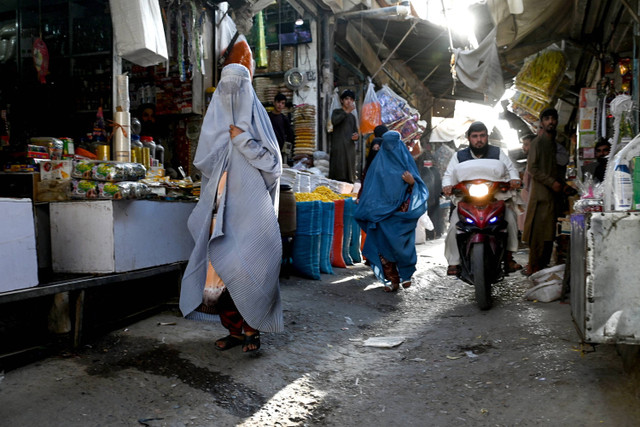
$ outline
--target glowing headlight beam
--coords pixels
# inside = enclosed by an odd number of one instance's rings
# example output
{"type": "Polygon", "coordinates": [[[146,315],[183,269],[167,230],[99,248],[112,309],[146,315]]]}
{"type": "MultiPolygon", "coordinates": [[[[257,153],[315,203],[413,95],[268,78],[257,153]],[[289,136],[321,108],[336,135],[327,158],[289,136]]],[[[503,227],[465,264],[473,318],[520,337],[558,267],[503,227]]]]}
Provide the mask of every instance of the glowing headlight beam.
{"type": "Polygon", "coordinates": [[[489,192],[489,188],[487,184],[471,184],[469,188],[469,194],[473,197],[483,197],[487,196],[489,192]]]}

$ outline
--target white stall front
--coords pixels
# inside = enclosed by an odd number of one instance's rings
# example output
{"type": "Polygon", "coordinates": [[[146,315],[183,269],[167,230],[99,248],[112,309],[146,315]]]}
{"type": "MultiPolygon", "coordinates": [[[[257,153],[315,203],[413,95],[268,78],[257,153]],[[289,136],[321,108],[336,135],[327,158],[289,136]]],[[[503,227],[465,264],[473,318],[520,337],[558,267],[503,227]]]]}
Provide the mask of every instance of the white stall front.
{"type": "Polygon", "coordinates": [[[600,212],[573,214],[571,218],[571,298],[572,316],[579,332],[585,342],[594,343],[625,344],[640,345],[640,270],[638,260],[638,254],[640,238],[640,212],[600,212]]]}
{"type": "Polygon", "coordinates": [[[141,200],[121,200],[119,201],[76,201],[51,203],[50,208],[52,267],[54,272],[63,273],[111,273],[131,271],[160,265],[188,260],[194,244],[187,227],[187,220],[196,202],[176,202],[141,200]]]}
{"type": "Polygon", "coordinates": [[[38,264],[36,246],[35,227],[32,200],[24,198],[0,198],[0,292],[4,292],[38,286],[38,264]]]}

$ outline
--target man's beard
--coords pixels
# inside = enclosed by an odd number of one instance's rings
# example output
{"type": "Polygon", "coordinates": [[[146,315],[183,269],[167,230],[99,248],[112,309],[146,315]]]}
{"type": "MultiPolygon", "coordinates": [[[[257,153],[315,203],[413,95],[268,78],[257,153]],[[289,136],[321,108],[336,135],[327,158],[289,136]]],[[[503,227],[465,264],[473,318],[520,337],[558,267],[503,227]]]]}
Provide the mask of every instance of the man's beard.
{"type": "Polygon", "coordinates": [[[470,144],[470,149],[475,156],[478,157],[484,157],[487,153],[489,148],[488,144],[486,144],[481,148],[477,148],[471,145],[470,144]]]}

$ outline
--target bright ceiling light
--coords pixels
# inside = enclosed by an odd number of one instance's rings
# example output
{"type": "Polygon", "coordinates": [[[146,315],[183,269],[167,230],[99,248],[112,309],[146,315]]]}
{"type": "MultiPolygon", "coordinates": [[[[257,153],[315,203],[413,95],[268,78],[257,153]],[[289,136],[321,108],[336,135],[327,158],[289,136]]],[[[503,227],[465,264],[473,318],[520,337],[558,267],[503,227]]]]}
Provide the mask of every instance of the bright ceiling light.
{"type": "Polygon", "coordinates": [[[296,27],[297,26],[299,26],[303,25],[304,22],[302,18],[298,18],[295,22],[296,27]]]}

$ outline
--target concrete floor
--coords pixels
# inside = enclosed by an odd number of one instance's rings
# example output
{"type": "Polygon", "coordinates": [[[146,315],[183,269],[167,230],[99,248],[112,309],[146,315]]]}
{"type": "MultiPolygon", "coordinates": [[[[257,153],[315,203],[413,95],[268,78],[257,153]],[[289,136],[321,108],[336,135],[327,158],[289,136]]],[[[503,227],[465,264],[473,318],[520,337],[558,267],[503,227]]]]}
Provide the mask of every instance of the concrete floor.
{"type": "MultiPolygon", "coordinates": [[[[64,352],[5,373],[0,385],[0,425],[113,426],[428,426],[600,425],[633,426],[640,420],[640,383],[636,371],[624,372],[620,356],[613,345],[582,345],[572,323],[570,306],[559,302],[537,303],[522,299],[530,283],[519,272],[494,286],[495,305],[489,311],[478,311],[471,286],[446,276],[442,239],[418,245],[418,268],[413,286],[394,294],[385,293],[364,264],[338,269],[316,281],[293,276],[280,282],[286,328],[281,334],[263,334],[261,351],[244,355],[238,347],[224,352],[214,350],[213,341],[227,334],[220,324],[185,321],[175,307],[95,338],[74,352],[64,352]],[[391,348],[369,347],[370,339],[400,342],[391,348]]],[[[526,252],[515,257],[524,263],[526,252]]]]}

